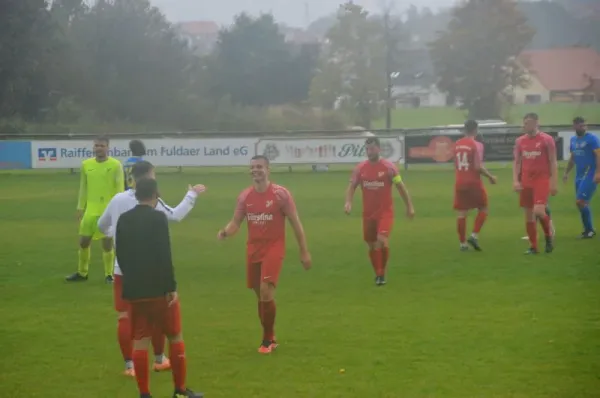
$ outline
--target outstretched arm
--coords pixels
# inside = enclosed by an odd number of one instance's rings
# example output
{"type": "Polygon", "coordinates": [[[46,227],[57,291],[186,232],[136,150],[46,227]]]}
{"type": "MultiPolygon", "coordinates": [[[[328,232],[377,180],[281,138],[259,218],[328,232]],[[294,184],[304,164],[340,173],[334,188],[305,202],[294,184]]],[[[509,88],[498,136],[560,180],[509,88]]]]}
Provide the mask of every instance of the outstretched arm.
{"type": "Polygon", "coordinates": [[[224,239],[234,235],[238,232],[243,221],[246,215],[245,197],[243,193],[238,199],[236,207],[234,214],[232,218],[225,227],[218,232],[218,239],[224,239]]]}
{"type": "Polygon", "coordinates": [[[166,204],[163,200],[159,198],[156,208],[156,210],[160,211],[165,214],[168,220],[178,222],[182,221],[191,211],[195,205],[196,199],[198,195],[194,190],[189,190],[186,194],[181,202],[174,208],[172,208],[166,204]]]}

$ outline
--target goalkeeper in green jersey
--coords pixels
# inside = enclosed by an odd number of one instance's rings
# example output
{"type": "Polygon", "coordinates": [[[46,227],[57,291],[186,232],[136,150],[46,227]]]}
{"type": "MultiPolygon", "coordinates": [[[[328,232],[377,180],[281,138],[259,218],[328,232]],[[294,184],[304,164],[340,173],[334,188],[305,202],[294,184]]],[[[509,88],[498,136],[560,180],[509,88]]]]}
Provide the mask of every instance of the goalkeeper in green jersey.
{"type": "Polygon", "coordinates": [[[114,252],[112,239],[102,234],[98,229],[98,220],[113,196],[124,190],[124,173],[120,161],[108,155],[109,140],[105,137],[100,137],[94,140],[94,151],[95,157],[83,161],[81,166],[79,196],[77,208],[77,216],[80,222],[79,229],[79,259],[77,272],[65,278],[69,282],[87,281],[90,258],[90,247],[92,240],[102,240],[105,279],[106,283],[112,283],[113,279],[114,252]]]}

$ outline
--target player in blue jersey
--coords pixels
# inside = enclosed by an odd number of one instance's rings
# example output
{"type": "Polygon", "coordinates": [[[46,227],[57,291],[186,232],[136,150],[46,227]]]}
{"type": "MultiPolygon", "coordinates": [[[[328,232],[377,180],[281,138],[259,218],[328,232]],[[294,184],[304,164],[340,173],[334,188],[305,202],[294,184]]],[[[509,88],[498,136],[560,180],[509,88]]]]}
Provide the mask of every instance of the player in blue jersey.
{"type": "Polygon", "coordinates": [[[585,121],[582,117],[578,117],[573,120],[573,124],[576,136],[572,137],[570,143],[570,149],[571,155],[563,179],[564,183],[568,181],[568,176],[572,168],[576,167],[576,177],[575,181],[576,197],[576,204],[580,212],[584,230],[580,238],[587,239],[592,238],[597,234],[593,226],[591,211],[589,205],[590,201],[596,190],[598,183],[600,183],[600,141],[597,136],[587,132],[585,121]]]}
{"type": "Polygon", "coordinates": [[[142,160],[146,154],[146,150],[145,146],[141,140],[135,140],[130,141],[129,146],[130,151],[132,156],[127,159],[124,164],[123,168],[125,175],[125,190],[128,190],[132,188],[134,181],[131,171],[134,164],[142,160]]]}

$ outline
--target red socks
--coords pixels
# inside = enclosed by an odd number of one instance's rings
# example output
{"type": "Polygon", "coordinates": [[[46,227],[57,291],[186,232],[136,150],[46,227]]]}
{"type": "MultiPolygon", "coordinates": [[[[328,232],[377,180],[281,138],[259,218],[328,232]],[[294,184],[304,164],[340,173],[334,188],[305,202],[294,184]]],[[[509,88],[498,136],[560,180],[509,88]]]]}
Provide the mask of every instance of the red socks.
{"type": "MultiPolygon", "coordinates": [[[[378,276],[383,276],[384,270],[383,263],[383,259],[384,255],[382,249],[374,249],[376,250],[371,250],[369,251],[369,255],[373,269],[377,277],[378,276]]],[[[386,260],[387,262],[387,257],[386,260]]]]}
{"type": "Polygon", "coordinates": [[[546,215],[539,219],[542,226],[542,227],[545,237],[550,237],[551,235],[550,221],[550,217],[547,215],[546,215]]]}
{"type": "Polygon", "coordinates": [[[261,321],[263,328],[263,340],[271,341],[274,340],[275,333],[274,332],[274,328],[276,313],[276,309],[275,300],[269,301],[260,301],[259,304],[261,317],[261,321]]]}
{"type": "Polygon", "coordinates": [[[487,212],[481,211],[480,210],[477,214],[474,225],[473,232],[477,234],[480,232],[486,220],[487,216],[487,212]]]}
{"type": "Polygon", "coordinates": [[[457,218],[457,230],[459,237],[460,243],[465,243],[466,241],[466,218],[462,217],[458,217],[460,218],[457,218]]]}
{"type": "Polygon", "coordinates": [[[532,248],[537,250],[537,228],[536,221],[527,221],[526,225],[527,235],[528,235],[531,247],[532,248]]]}
{"type": "Polygon", "coordinates": [[[382,273],[385,274],[389,257],[389,248],[387,247],[383,247],[382,250],[382,257],[381,261],[382,269],[382,273]]]}
{"type": "Polygon", "coordinates": [[[165,337],[161,329],[157,328],[154,332],[152,336],[152,344],[155,356],[159,355],[164,354],[165,342],[165,337]]]}
{"type": "Polygon", "coordinates": [[[149,387],[149,375],[148,354],[147,350],[134,350],[133,353],[133,360],[136,380],[140,394],[150,394],[149,387]]]}
{"type": "Polygon", "coordinates": [[[123,358],[126,361],[132,360],[133,352],[133,344],[131,330],[131,323],[128,317],[118,318],[118,327],[117,331],[118,333],[118,340],[123,358]]]}
{"type": "MultiPolygon", "coordinates": [[[[170,344],[170,348],[169,352],[172,371],[172,375],[175,388],[178,392],[182,392],[186,390],[186,380],[187,370],[185,354],[185,346],[183,341],[179,341],[170,344]]],[[[137,373],[137,367],[136,369],[136,375],[137,373]]]]}

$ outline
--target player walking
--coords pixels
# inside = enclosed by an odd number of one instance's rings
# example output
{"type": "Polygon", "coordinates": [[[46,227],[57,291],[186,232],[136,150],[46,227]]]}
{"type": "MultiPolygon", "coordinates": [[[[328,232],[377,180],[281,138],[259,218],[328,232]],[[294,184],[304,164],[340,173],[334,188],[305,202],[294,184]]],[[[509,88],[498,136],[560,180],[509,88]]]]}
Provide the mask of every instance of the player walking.
{"type": "MultiPolygon", "coordinates": [[[[130,190],[117,194],[110,202],[98,222],[98,229],[107,236],[113,235],[116,226],[121,215],[137,206],[138,202],[135,196],[135,184],[143,179],[155,179],[154,166],[149,162],[140,160],[131,167],[132,186],[130,190]]],[[[122,273],[117,260],[114,264],[114,282],[113,287],[114,307],[118,314],[117,334],[120,347],[125,363],[125,369],[124,374],[128,376],[135,376],[133,361],[133,342],[131,338],[131,321],[128,315],[129,304],[123,299],[123,288],[122,273]]],[[[182,202],[174,209],[168,206],[159,198],[155,209],[165,214],[169,221],[182,221],[194,207],[197,196],[206,190],[202,184],[193,187],[190,186],[182,202]]],[[[170,369],[170,362],[164,355],[165,337],[162,329],[156,329],[152,336],[152,344],[154,349],[155,359],[153,366],[153,371],[161,371],[170,369]]]]}
{"type": "Polygon", "coordinates": [[[146,149],[144,143],[140,140],[135,139],[129,142],[129,148],[132,156],[127,159],[124,164],[125,180],[125,190],[131,189],[134,183],[134,179],[131,172],[133,165],[142,160],[146,153],[146,149]]]}
{"type": "Polygon", "coordinates": [[[408,218],[414,218],[414,208],[409,194],[404,184],[397,168],[393,163],[380,157],[380,140],[376,137],[368,137],[365,144],[368,160],[359,163],[353,171],[350,182],[346,192],[345,209],[346,215],[351,213],[353,197],[357,187],[361,186],[363,198],[363,232],[364,240],[368,244],[371,263],[376,275],[375,284],[381,286],[386,283],[385,278],[387,264],[389,256],[389,249],[388,240],[392,229],[394,215],[393,208],[392,185],[395,185],[406,206],[406,214],[408,218]]]}
{"type": "Polygon", "coordinates": [[[600,140],[594,135],[587,132],[585,121],[582,117],[578,117],[573,120],[574,129],[577,135],[571,138],[570,145],[571,156],[563,177],[565,184],[568,180],[568,176],[573,167],[576,167],[575,189],[576,191],[576,204],[580,212],[584,230],[580,236],[583,240],[593,238],[596,234],[593,224],[591,211],[589,203],[595,192],[598,184],[600,183],[600,140]]]}
{"type": "Polygon", "coordinates": [[[77,217],[80,222],[79,231],[79,254],[78,271],[66,278],[66,282],[76,282],[87,281],[90,259],[90,246],[92,240],[102,239],[104,272],[106,283],[113,283],[113,273],[114,253],[112,239],[101,234],[97,225],[99,219],[112,197],[124,189],[124,176],[121,163],[116,159],[108,156],[109,139],[105,137],[98,137],[94,142],[94,151],[95,157],[83,161],[81,166],[79,194],[77,209],[77,217]]]}
{"type": "Polygon", "coordinates": [[[158,194],[157,183],[153,178],[138,181],[135,194],[139,204],[134,208],[122,214],[117,223],[115,237],[117,258],[123,274],[123,299],[128,301],[133,340],[133,359],[140,398],[151,398],[149,386],[148,347],[154,331],[158,329],[168,337],[170,344],[170,356],[174,389],[173,398],[202,398],[203,394],[195,392],[187,388],[186,381],[187,368],[184,342],[182,336],[180,306],[172,262],[169,232],[166,216],[161,212],[154,210],[158,203],[158,194]]]}
{"type": "Polygon", "coordinates": [[[545,249],[546,253],[552,252],[554,248],[550,221],[546,211],[549,195],[557,195],[557,157],[554,139],[548,134],[539,131],[539,119],[537,114],[529,113],[524,118],[524,130],[525,134],[516,140],[514,150],[513,183],[514,190],[520,194],[520,205],[525,211],[527,233],[531,247],[525,254],[538,254],[536,219],[540,221],[544,232],[546,243],[545,249]]]}
{"type": "Polygon", "coordinates": [[[291,193],[285,187],[272,183],[269,178],[270,170],[268,158],[260,155],[252,157],[250,169],[253,181],[253,185],[245,190],[239,195],[236,208],[232,219],[225,227],[219,231],[217,237],[222,240],[237,233],[244,219],[247,219],[248,230],[247,251],[247,287],[253,289],[258,299],[258,312],[263,331],[262,343],[257,351],[262,354],[269,354],[278,347],[274,329],[276,313],[275,292],[285,253],[285,219],[288,219],[293,229],[300,251],[300,261],[306,270],[310,269],[312,261],[307,245],[305,234],[291,193]]]}
{"type": "Polygon", "coordinates": [[[478,239],[478,235],[484,224],[488,213],[488,202],[487,193],[480,177],[482,175],[486,176],[491,184],[496,184],[496,177],[490,174],[488,170],[483,166],[484,148],[483,144],[475,140],[478,133],[478,123],[472,119],[465,123],[465,137],[458,140],[455,145],[455,183],[454,208],[457,212],[457,228],[461,251],[467,251],[470,244],[477,251],[481,251],[478,239]],[[473,209],[478,210],[471,236],[466,239],[466,219],[468,212],[473,209]]]}

